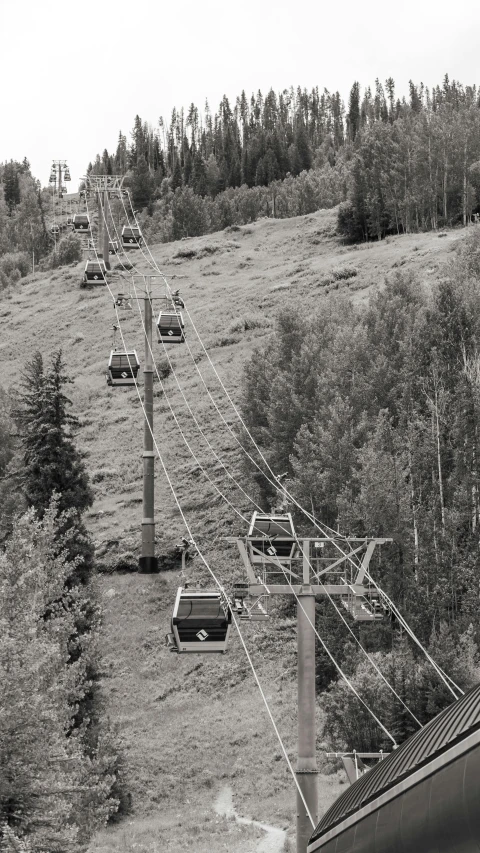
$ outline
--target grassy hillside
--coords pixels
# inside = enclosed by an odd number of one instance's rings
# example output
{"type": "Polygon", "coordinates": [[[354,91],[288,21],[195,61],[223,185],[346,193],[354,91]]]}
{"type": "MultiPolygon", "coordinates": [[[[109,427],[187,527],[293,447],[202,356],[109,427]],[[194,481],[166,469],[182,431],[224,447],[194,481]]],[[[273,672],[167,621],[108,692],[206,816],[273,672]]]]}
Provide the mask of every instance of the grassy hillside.
{"type": "MultiPolygon", "coordinates": [[[[237,813],[289,829],[287,848],[294,849],[295,790],[237,637],[233,636],[229,653],[220,659],[171,655],[163,645],[179,575],[176,571],[161,575],[101,574],[98,582],[105,609],[102,680],[110,717],[118,723],[128,769],[132,795],[132,816],[101,834],[90,846],[92,851],[132,850],[177,853],[188,840],[197,853],[211,853],[226,849],[235,853],[251,853],[264,843],[262,831],[217,814],[213,806],[220,791],[231,787],[237,813]]],[[[395,268],[412,268],[428,286],[464,231],[456,229],[441,240],[436,233],[390,238],[378,244],[342,248],[335,235],[335,211],[321,211],[311,216],[281,221],[268,220],[200,238],[150,248],[165,273],[186,277],[171,284],[179,287],[219,373],[235,400],[238,396],[242,365],[254,346],[267,340],[277,308],[287,302],[320,311],[323,301],[346,291],[360,301],[395,268]]],[[[0,301],[2,384],[15,386],[23,364],[36,348],[46,354],[61,346],[73,381],[70,391],[81,425],[79,436],[95,491],[95,504],[87,519],[102,561],[112,563],[127,551],[138,551],[140,536],[143,420],[135,389],[107,389],[104,375],[111,345],[111,326],[116,318],[106,289],[79,290],[82,265],[24,279],[0,301]]],[[[241,576],[241,563],[234,548],[224,538],[245,531],[239,518],[216,494],[185,447],[164,397],[155,385],[155,436],[196,539],[219,577],[227,583],[241,576]]],[[[274,617],[268,624],[245,627],[245,638],[290,755],[294,758],[296,746],[295,626],[274,617]]],[[[237,444],[219,419],[186,349],[172,347],[172,356],[179,383],[214,447],[234,475],[241,476],[237,444]]],[[[210,475],[243,515],[251,513],[245,496],[228,479],[199,436],[171,375],[164,384],[185,435],[210,475]]],[[[157,461],[156,512],[159,555],[169,550],[186,531],[157,461]]],[[[198,366],[229,424],[236,423],[194,333],[187,326],[188,339],[198,366]]],[[[127,346],[134,346],[143,361],[142,331],[136,307],[123,322],[127,346]]],[[[333,800],[345,782],[342,774],[320,775],[321,811],[333,800]]],[[[188,576],[206,581],[206,572],[197,560],[188,566],[188,576]]],[[[139,251],[130,255],[142,272],[151,272],[139,251]]],[[[125,292],[125,282],[118,280],[112,289],[125,292]]],[[[159,363],[165,358],[157,344],[159,363]]]]}

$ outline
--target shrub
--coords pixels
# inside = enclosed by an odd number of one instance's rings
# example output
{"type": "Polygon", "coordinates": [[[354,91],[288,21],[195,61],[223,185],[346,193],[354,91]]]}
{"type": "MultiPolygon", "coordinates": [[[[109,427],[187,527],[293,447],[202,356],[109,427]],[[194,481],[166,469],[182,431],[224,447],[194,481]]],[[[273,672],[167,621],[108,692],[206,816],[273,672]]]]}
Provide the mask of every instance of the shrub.
{"type": "Polygon", "coordinates": [[[96,568],[99,573],[130,572],[138,572],[138,557],[132,552],[128,551],[118,554],[110,555],[102,562],[97,561],[96,568]]]}
{"type": "Polygon", "coordinates": [[[178,259],[194,259],[197,255],[197,249],[190,247],[186,248],[180,248],[174,253],[173,258],[178,259]]]}
{"type": "Polygon", "coordinates": [[[357,276],[358,270],[354,267],[350,267],[346,266],[344,267],[338,268],[332,271],[331,275],[333,280],[336,281],[346,280],[357,276]]]}
{"type": "Polygon", "coordinates": [[[118,472],[117,469],[101,468],[93,471],[90,478],[92,483],[96,483],[101,482],[107,478],[117,476],[118,472]]]}
{"type": "Polygon", "coordinates": [[[16,253],[10,252],[3,255],[0,259],[0,290],[6,287],[10,284],[16,284],[21,278],[26,276],[31,270],[31,262],[28,253],[18,252],[16,253]]]}
{"type": "Polygon", "coordinates": [[[69,234],[59,242],[56,253],[53,253],[52,258],[52,267],[61,266],[81,261],[83,256],[81,241],[73,234],[69,234]]]}
{"type": "Polygon", "coordinates": [[[158,372],[159,376],[162,381],[166,379],[170,376],[172,372],[172,367],[169,361],[166,357],[161,359],[156,362],[156,369],[158,372]]]}
{"type": "Polygon", "coordinates": [[[256,328],[263,328],[271,325],[271,320],[262,314],[248,314],[233,321],[228,328],[228,332],[232,333],[252,330],[256,328]]]}
{"type": "Polygon", "coordinates": [[[222,347],[232,345],[238,343],[242,338],[238,335],[226,335],[219,338],[216,344],[218,347],[222,347]]]}

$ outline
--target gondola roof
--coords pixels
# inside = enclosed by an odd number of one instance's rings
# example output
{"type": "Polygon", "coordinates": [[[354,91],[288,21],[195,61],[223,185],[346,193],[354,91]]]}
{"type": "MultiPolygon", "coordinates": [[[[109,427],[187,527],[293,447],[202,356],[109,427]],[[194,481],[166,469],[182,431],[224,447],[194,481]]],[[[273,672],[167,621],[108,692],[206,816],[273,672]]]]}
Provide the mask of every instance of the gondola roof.
{"type": "Polygon", "coordinates": [[[386,791],[448,749],[474,731],[480,729],[480,684],[472,688],[408,739],[385,759],[346,790],[327,811],[313,832],[309,843],[313,842],[325,834],[348,816],[354,813],[386,791]]]}

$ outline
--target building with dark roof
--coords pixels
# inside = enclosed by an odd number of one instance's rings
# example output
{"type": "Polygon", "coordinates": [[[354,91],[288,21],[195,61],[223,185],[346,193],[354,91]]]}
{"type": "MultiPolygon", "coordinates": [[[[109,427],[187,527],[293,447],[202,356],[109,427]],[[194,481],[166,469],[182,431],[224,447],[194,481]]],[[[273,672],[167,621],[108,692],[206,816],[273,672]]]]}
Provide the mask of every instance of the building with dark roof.
{"type": "Polygon", "coordinates": [[[364,775],[343,793],[320,820],[309,841],[308,853],[480,853],[480,684],[452,704],[406,741],[373,769],[364,775]]]}

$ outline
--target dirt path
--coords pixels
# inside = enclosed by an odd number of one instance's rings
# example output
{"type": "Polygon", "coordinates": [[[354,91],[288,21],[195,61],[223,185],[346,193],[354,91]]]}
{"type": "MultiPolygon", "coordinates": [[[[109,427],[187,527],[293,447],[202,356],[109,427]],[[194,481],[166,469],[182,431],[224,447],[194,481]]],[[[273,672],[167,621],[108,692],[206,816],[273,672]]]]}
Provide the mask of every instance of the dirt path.
{"type": "Polygon", "coordinates": [[[266,823],[260,822],[252,819],[239,816],[234,807],[233,802],[233,793],[230,786],[226,786],[221,789],[214,804],[214,809],[218,815],[229,818],[234,817],[237,823],[244,825],[251,825],[263,830],[267,836],[259,841],[255,853],[283,853],[286,837],[286,831],[266,823]]]}

